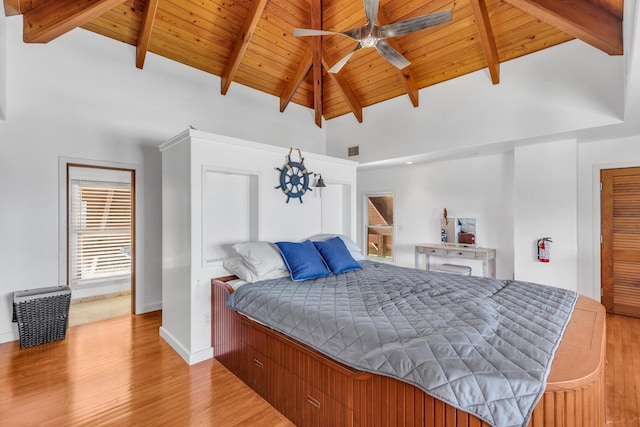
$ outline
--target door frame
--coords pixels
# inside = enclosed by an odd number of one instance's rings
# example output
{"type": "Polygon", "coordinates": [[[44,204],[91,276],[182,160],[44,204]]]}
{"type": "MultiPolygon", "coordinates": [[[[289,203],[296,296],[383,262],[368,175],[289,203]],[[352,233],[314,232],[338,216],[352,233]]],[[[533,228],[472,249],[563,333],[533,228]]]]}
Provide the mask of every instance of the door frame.
{"type": "MultiPolygon", "coordinates": [[[[607,238],[613,239],[613,214],[609,220],[609,226],[605,230],[604,213],[604,207],[605,193],[609,199],[613,198],[613,188],[604,185],[603,173],[614,170],[618,168],[608,168],[604,169],[600,169],[600,174],[599,178],[600,184],[600,270],[600,300],[608,313],[612,312],[614,304],[613,289],[613,250],[609,251],[605,251],[603,247],[607,238]],[[603,279],[606,270],[610,277],[610,281],[606,282],[603,279]],[[608,252],[611,259],[605,260],[604,255],[608,252]]],[[[613,210],[613,201],[611,200],[611,210],[613,210]]],[[[607,242],[612,245],[614,242],[607,242]]]]}
{"type": "MultiPolygon", "coordinates": [[[[592,220],[591,224],[592,230],[592,239],[593,256],[591,259],[592,269],[593,285],[592,294],[594,299],[601,302],[602,296],[602,280],[601,276],[602,272],[601,259],[602,255],[601,246],[601,240],[602,222],[601,213],[602,209],[601,186],[601,171],[607,169],[612,169],[636,167],[640,167],[640,162],[636,161],[630,161],[628,162],[612,162],[592,165],[592,220]]],[[[579,259],[584,259],[584,255],[579,255],[579,259]]],[[[581,290],[579,286],[578,290],[581,290]]]]}
{"type": "Polygon", "coordinates": [[[110,162],[73,158],[60,157],[58,164],[59,173],[58,180],[59,213],[58,218],[59,243],[58,256],[58,284],[64,284],[68,283],[68,257],[67,246],[68,242],[67,213],[68,188],[67,181],[67,167],[72,166],[121,170],[132,172],[132,188],[134,201],[133,208],[134,219],[132,237],[132,261],[131,300],[131,314],[138,314],[146,312],[144,302],[143,274],[140,262],[143,258],[142,241],[142,231],[143,206],[142,169],[142,165],[110,162]]]}
{"type": "MultiPolygon", "coordinates": [[[[631,174],[636,174],[640,170],[640,166],[629,166],[627,167],[601,168],[599,177],[600,183],[600,233],[601,238],[600,251],[600,274],[601,302],[609,313],[619,314],[614,312],[614,286],[613,257],[614,259],[613,240],[612,242],[614,232],[613,225],[613,213],[612,211],[608,226],[606,229],[603,220],[605,193],[610,200],[610,207],[613,212],[613,175],[610,178],[611,187],[604,185],[603,174],[608,171],[634,170],[631,174]],[[610,259],[604,259],[605,251],[603,247],[608,237],[611,248],[608,254],[610,259]],[[606,269],[610,280],[604,282],[603,277],[606,269]]],[[[627,175],[624,172],[617,176],[627,175]]]]}

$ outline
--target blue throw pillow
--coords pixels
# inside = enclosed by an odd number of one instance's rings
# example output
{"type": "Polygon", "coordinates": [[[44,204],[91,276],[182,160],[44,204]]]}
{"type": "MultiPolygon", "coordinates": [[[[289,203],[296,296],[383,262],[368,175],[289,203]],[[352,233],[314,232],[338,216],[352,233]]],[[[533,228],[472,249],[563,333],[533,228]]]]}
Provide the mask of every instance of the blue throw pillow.
{"type": "Polygon", "coordinates": [[[327,276],[331,274],[324,262],[320,254],[312,242],[308,240],[302,243],[286,242],[278,242],[276,243],[290,272],[292,280],[299,281],[327,276]]]}
{"type": "Polygon", "coordinates": [[[326,241],[318,241],[313,243],[333,274],[338,274],[344,272],[361,268],[360,264],[353,258],[341,237],[335,237],[326,241]]]}

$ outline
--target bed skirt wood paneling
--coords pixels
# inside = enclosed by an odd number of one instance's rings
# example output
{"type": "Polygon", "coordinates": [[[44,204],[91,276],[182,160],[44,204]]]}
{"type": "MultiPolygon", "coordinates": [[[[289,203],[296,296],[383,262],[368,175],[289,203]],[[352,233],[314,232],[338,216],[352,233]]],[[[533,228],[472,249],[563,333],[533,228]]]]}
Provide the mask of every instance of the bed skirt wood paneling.
{"type": "MultiPolygon", "coordinates": [[[[271,329],[257,323],[226,308],[225,301],[232,289],[224,283],[228,278],[212,279],[212,343],[215,358],[264,398],[275,408],[298,426],[362,427],[389,426],[442,426],[463,427],[490,426],[472,415],[454,408],[428,395],[414,386],[392,378],[354,370],[328,358],[305,346],[271,329]]],[[[529,426],[535,427],[603,426],[605,421],[604,407],[605,313],[603,307],[595,301],[581,295],[553,363],[544,395],[534,410],[529,426]]]]}

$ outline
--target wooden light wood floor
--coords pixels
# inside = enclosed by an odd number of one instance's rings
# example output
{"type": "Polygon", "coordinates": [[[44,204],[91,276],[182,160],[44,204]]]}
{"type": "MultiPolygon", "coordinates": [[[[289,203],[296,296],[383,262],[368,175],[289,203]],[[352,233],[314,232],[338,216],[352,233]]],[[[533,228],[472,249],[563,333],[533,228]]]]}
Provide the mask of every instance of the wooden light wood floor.
{"type": "Polygon", "coordinates": [[[292,424],[216,361],[212,359],[190,367],[159,337],[158,330],[162,316],[157,312],[141,316],[126,316],[68,328],[67,339],[21,350],[17,342],[0,344],[0,426],[99,426],[106,425],[129,426],[291,426],[292,424]]]}
{"type": "Polygon", "coordinates": [[[607,351],[606,384],[607,412],[606,412],[607,426],[624,427],[631,427],[640,426],[640,319],[615,315],[607,315],[607,351]]]}
{"type": "MultiPolygon", "coordinates": [[[[161,319],[160,312],[135,317],[127,316],[69,328],[66,340],[21,350],[17,342],[0,344],[0,426],[79,426],[83,425],[154,426],[289,426],[293,425],[213,359],[190,367],[157,335],[161,319]]],[[[640,319],[607,315],[607,426],[631,427],[640,426],[640,319]]]]}

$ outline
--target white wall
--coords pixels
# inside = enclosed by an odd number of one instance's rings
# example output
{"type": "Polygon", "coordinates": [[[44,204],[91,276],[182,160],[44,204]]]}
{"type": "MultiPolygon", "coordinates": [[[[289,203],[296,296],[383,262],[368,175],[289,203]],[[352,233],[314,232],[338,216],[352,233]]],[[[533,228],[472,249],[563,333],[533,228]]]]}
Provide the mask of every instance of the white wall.
{"type": "MultiPolygon", "coordinates": [[[[517,147],[509,153],[389,168],[361,168],[358,173],[358,219],[362,217],[362,198],[364,193],[386,190],[395,192],[397,215],[396,241],[397,247],[396,260],[399,265],[413,266],[413,246],[418,243],[439,241],[439,219],[445,206],[450,216],[469,216],[478,218],[478,244],[497,248],[497,277],[545,283],[573,290],[600,301],[600,169],[640,166],[640,135],[622,139],[583,143],[565,139],[552,142],[517,147]],[[535,240],[548,236],[553,238],[550,264],[541,263],[536,260],[535,240]]],[[[468,263],[474,269],[473,274],[480,274],[479,265],[468,263]]],[[[363,243],[362,226],[358,231],[358,240],[363,243]]]]}
{"type": "MultiPolygon", "coordinates": [[[[434,243],[440,241],[440,219],[445,207],[450,217],[472,217],[477,219],[477,245],[497,249],[497,278],[508,279],[513,278],[513,228],[508,226],[513,223],[512,183],[513,179],[512,154],[505,153],[433,163],[426,163],[387,168],[367,168],[358,170],[358,215],[360,227],[358,231],[358,242],[365,248],[365,241],[362,217],[366,214],[364,202],[365,194],[386,191],[394,192],[395,198],[395,263],[413,268],[415,245],[421,243],[434,243]]],[[[482,275],[481,262],[470,261],[466,264],[472,267],[474,275],[482,275]]],[[[456,260],[456,264],[464,264],[464,260],[456,260]]],[[[445,261],[434,258],[434,262],[445,261]]]]}
{"type": "Polygon", "coordinates": [[[364,122],[360,125],[348,115],[331,120],[327,133],[327,155],[346,157],[348,147],[360,143],[360,155],[352,158],[362,163],[434,152],[445,152],[463,148],[472,149],[479,146],[613,124],[622,123],[624,102],[624,58],[620,56],[609,56],[579,41],[572,41],[543,51],[501,64],[501,80],[499,85],[492,85],[485,69],[480,71],[420,90],[420,107],[414,109],[405,95],[364,109],[364,122]]]}
{"type": "MultiPolygon", "coordinates": [[[[211,307],[210,278],[230,275],[223,267],[223,258],[237,256],[230,247],[235,242],[249,240],[247,236],[256,235],[256,240],[271,241],[297,241],[324,231],[323,225],[336,228],[353,238],[349,230],[355,230],[356,163],[303,152],[304,164],[308,172],[321,172],[328,186],[343,186],[350,203],[344,203],[344,195],[322,198],[318,188],[307,191],[301,199],[291,198],[287,204],[285,194],[276,187],[280,173],[274,168],[282,168],[287,159],[288,149],[192,130],[179,135],[162,146],[163,188],[163,320],[160,334],[190,365],[211,357],[211,307]],[[254,195],[251,190],[238,194],[237,187],[226,187],[227,180],[218,178],[223,173],[255,178],[254,195]],[[246,207],[256,200],[257,221],[251,221],[245,213],[235,214],[235,200],[246,207]],[[234,230],[232,234],[216,232],[214,227],[207,227],[210,219],[234,230]],[[217,194],[216,200],[211,200],[211,193],[217,194]]],[[[294,150],[291,160],[297,162],[301,161],[294,150]]]]}
{"type": "Polygon", "coordinates": [[[17,339],[17,329],[11,322],[11,300],[13,291],[57,284],[59,275],[58,200],[59,158],[85,159],[89,161],[134,165],[140,168],[137,187],[143,191],[144,217],[138,219],[144,233],[139,243],[142,251],[137,263],[144,277],[139,285],[141,312],[161,307],[161,156],[157,146],[192,125],[197,128],[287,147],[300,147],[303,151],[324,153],[325,130],[315,127],[312,110],[290,104],[285,113],[279,113],[279,99],[238,85],[232,85],[227,96],[221,96],[219,78],[151,54],[147,55],[144,71],[135,68],[135,48],[80,29],[74,30],[47,44],[23,44],[22,39],[22,16],[7,17],[7,106],[11,113],[8,121],[0,121],[0,256],[0,342],[17,339]]]}
{"type": "Polygon", "coordinates": [[[514,158],[514,279],[557,286],[565,289],[578,290],[577,273],[578,250],[577,244],[577,145],[576,140],[567,140],[519,147],[515,147],[514,158]],[[552,237],[550,263],[542,263],[537,260],[536,240],[545,237],[552,237]]]}

